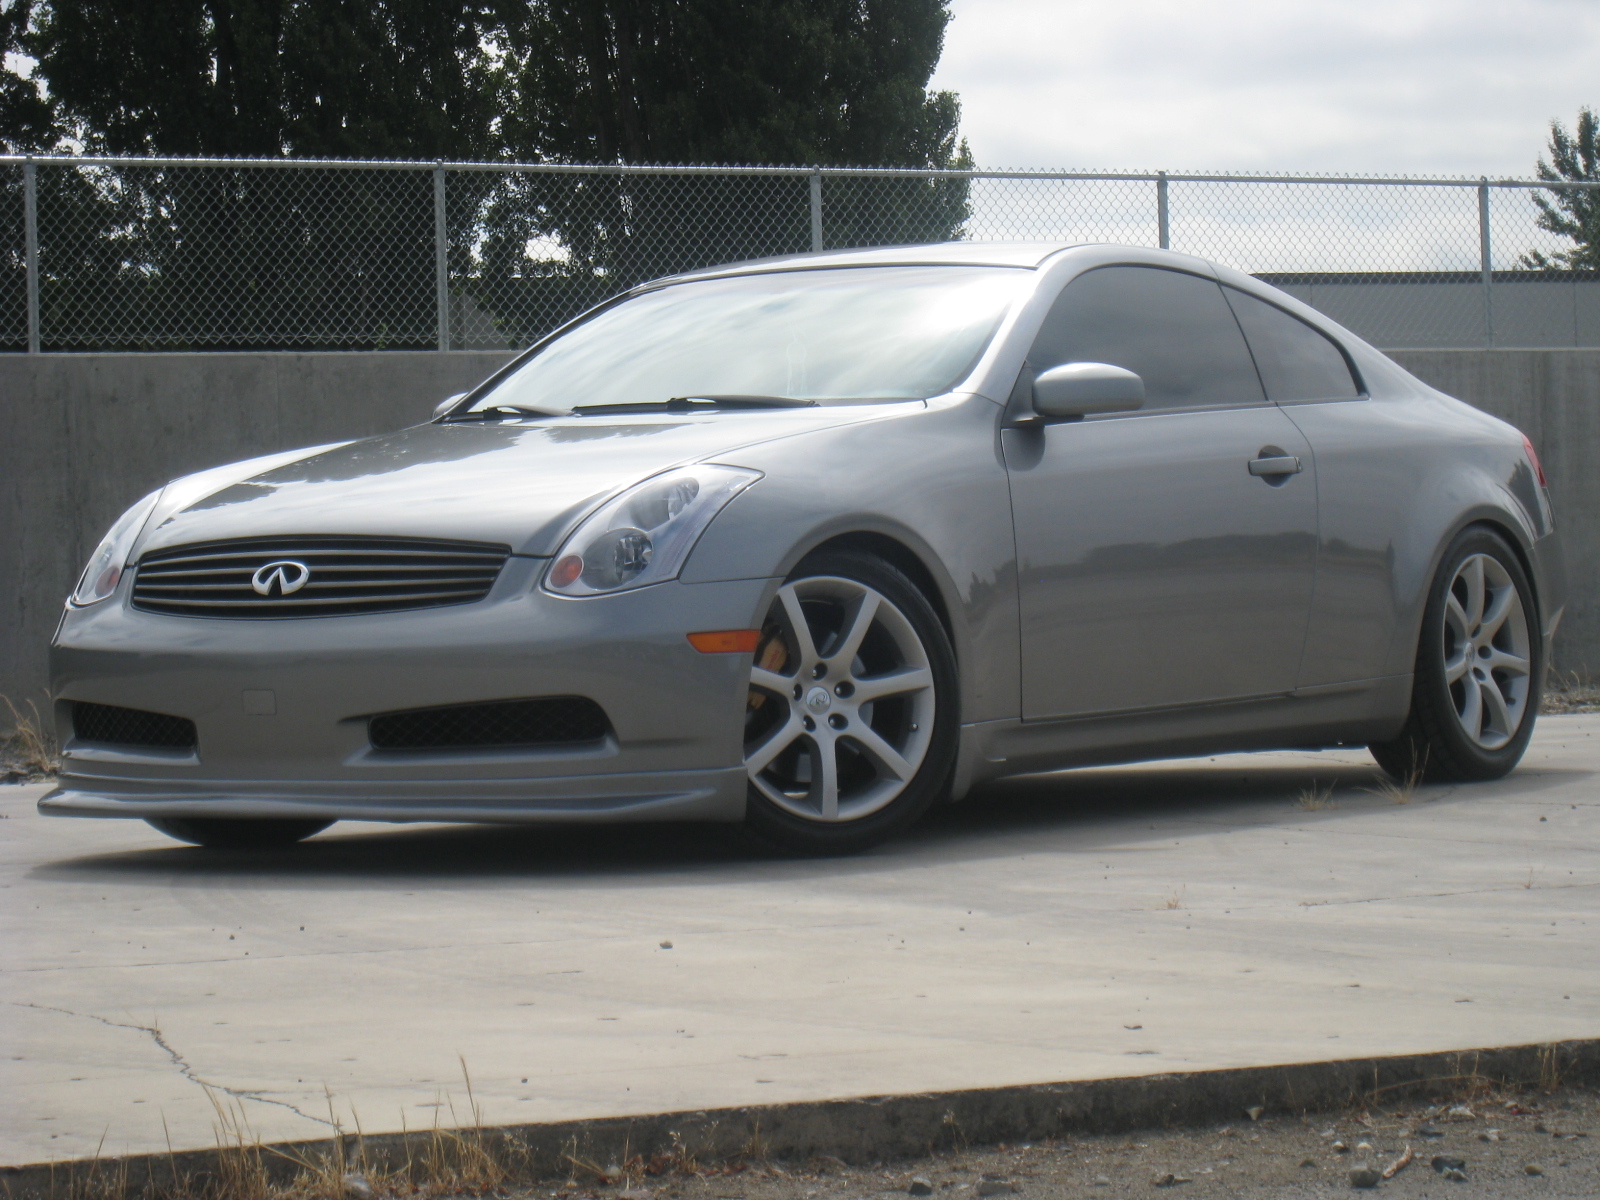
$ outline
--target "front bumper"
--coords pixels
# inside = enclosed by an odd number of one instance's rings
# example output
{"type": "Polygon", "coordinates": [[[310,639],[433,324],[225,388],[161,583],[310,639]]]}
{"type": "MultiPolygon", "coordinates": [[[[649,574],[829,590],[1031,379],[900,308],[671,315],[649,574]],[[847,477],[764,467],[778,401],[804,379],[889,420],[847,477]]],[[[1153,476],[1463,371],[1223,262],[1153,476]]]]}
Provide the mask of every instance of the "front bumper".
{"type": "Polygon", "coordinates": [[[289,620],[203,619],[152,615],[128,608],[126,589],[100,606],[67,612],[52,649],[52,676],[63,743],[61,785],[38,803],[42,814],[90,816],[227,816],[411,821],[740,820],[746,803],[741,737],[750,655],[698,653],[686,642],[687,632],[758,625],[779,581],[762,579],[702,584],[671,582],[615,595],[574,600],[547,595],[533,586],[543,560],[511,558],[487,599],[475,604],[403,613],[289,620]],[[579,747],[406,751],[375,749],[368,741],[366,716],[380,712],[516,698],[585,695],[606,710],[613,733],[602,742],[579,747]],[[195,751],[139,750],[83,742],[71,734],[71,701],[86,701],[187,717],[198,727],[195,751]]]}

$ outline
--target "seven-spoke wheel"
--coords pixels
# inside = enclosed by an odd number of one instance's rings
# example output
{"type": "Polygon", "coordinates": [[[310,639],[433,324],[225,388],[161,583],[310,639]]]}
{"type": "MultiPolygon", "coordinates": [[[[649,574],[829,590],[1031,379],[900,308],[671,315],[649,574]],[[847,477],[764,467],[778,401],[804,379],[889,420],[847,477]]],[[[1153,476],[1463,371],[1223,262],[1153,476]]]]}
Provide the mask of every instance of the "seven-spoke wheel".
{"type": "Polygon", "coordinates": [[[1538,702],[1541,661],[1532,593],[1517,556],[1498,534],[1476,525],[1461,533],[1445,555],[1425,609],[1408,720],[1398,739],[1370,746],[1375,759],[1392,775],[1442,781],[1497,779],[1516,766],[1531,734],[1538,702]]]}
{"type": "Polygon", "coordinates": [[[780,588],[767,615],[752,668],[745,723],[745,761],[751,789],[751,824],[791,849],[853,849],[888,836],[926,810],[945,780],[953,753],[954,703],[952,658],[944,632],[923,596],[895,568],[862,554],[840,553],[814,559],[780,588]]]}

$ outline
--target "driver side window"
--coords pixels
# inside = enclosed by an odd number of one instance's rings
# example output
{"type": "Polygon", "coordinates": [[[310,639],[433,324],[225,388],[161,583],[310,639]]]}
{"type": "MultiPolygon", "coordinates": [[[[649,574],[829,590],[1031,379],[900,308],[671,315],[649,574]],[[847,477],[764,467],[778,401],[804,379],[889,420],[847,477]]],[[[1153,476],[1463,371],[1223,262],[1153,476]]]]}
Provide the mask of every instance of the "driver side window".
{"type": "Polygon", "coordinates": [[[1027,358],[1034,373],[1066,362],[1104,362],[1139,373],[1147,391],[1143,411],[1265,404],[1266,397],[1245,340],[1217,282],[1169,269],[1139,266],[1114,266],[1094,269],[1072,281],[1055,302],[1027,358]]]}

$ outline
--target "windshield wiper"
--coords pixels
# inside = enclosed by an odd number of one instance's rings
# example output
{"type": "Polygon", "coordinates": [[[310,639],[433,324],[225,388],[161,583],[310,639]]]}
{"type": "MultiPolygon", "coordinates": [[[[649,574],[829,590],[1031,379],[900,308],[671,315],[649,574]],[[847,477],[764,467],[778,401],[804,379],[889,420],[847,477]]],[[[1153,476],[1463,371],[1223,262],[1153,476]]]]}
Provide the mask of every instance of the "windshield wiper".
{"type": "Polygon", "coordinates": [[[676,396],[665,401],[646,401],[574,406],[573,413],[580,414],[646,413],[651,412],[686,413],[704,411],[774,409],[817,407],[818,401],[781,396],[755,395],[713,395],[676,396]]]}
{"type": "Polygon", "coordinates": [[[523,406],[509,405],[497,405],[469,411],[443,418],[447,422],[506,419],[522,417],[546,417],[561,415],[550,411],[523,406]]]}

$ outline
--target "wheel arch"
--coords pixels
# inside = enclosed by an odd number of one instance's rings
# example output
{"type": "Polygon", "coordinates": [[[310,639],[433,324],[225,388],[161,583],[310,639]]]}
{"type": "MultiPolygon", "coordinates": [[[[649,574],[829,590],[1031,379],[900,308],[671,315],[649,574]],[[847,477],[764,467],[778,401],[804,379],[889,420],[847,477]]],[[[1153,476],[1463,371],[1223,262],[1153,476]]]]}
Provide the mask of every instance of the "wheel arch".
{"type": "Polygon", "coordinates": [[[903,541],[881,531],[857,530],[832,535],[805,551],[790,570],[789,574],[799,571],[814,557],[833,551],[852,550],[869,554],[884,560],[904,573],[932,607],[960,662],[959,639],[952,623],[949,605],[933,571],[918,553],[903,541]]]}

